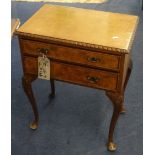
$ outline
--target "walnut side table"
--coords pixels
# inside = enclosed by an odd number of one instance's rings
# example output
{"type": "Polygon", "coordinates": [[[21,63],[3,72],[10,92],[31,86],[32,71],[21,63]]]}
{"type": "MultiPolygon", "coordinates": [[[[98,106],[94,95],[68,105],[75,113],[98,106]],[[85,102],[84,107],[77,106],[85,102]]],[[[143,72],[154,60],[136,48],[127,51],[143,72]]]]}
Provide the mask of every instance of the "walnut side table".
{"type": "Polygon", "coordinates": [[[137,26],[138,20],[137,16],[115,13],[76,8],[45,4],[27,21],[16,31],[19,39],[22,61],[23,70],[24,74],[22,80],[24,90],[32,106],[35,118],[33,122],[30,126],[33,130],[38,127],[39,117],[37,106],[32,89],[31,84],[38,76],[38,57],[40,52],[45,54],[50,60],[50,66],[51,70],[50,74],[52,95],[53,97],[55,93],[54,80],[58,80],[84,86],[105,90],[106,94],[113,103],[113,113],[109,130],[109,136],[107,146],[109,151],[115,151],[117,147],[113,140],[114,129],[120,113],[124,112],[124,92],[131,72],[132,64],[130,56],[131,47],[137,26]]]}

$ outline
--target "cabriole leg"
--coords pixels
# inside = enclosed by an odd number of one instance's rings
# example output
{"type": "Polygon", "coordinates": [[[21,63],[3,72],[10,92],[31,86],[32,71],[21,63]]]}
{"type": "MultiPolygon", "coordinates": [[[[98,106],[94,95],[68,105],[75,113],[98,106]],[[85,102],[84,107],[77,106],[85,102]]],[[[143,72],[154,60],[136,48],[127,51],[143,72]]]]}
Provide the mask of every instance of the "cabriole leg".
{"type": "Polygon", "coordinates": [[[55,87],[54,80],[50,80],[51,89],[51,93],[50,96],[53,97],[55,96],[55,87]]]}
{"type": "Polygon", "coordinates": [[[39,116],[36,102],[33,94],[32,85],[31,86],[32,82],[33,81],[37,78],[35,76],[31,75],[25,75],[22,79],[23,88],[31,104],[34,115],[34,121],[30,124],[30,128],[32,129],[36,129],[38,128],[39,120],[39,116]]]}
{"type": "Polygon", "coordinates": [[[124,85],[124,91],[125,91],[128,81],[130,77],[133,66],[131,58],[130,60],[128,69],[127,74],[124,85]]]}
{"type": "MultiPolygon", "coordinates": [[[[130,77],[132,69],[133,63],[132,65],[132,60],[130,58],[129,65],[126,77],[124,84],[124,93],[126,88],[126,87],[130,77]]],[[[123,103],[122,102],[121,114],[125,113],[126,111],[123,103]]]]}
{"type": "Polygon", "coordinates": [[[124,96],[120,94],[112,92],[106,92],[106,94],[112,102],[113,104],[113,113],[110,125],[109,132],[108,142],[107,147],[109,151],[115,151],[117,149],[117,145],[115,144],[113,140],[114,130],[119,116],[121,112],[123,100],[124,100],[124,96]]]}

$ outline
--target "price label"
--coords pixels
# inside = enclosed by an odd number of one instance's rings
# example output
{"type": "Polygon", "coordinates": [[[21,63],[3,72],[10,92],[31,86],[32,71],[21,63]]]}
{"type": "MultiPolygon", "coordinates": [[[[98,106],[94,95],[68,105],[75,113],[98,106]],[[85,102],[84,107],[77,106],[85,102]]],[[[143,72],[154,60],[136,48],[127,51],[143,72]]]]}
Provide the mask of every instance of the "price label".
{"type": "Polygon", "coordinates": [[[38,57],[38,78],[48,80],[50,80],[50,61],[44,54],[42,57],[38,57]]]}

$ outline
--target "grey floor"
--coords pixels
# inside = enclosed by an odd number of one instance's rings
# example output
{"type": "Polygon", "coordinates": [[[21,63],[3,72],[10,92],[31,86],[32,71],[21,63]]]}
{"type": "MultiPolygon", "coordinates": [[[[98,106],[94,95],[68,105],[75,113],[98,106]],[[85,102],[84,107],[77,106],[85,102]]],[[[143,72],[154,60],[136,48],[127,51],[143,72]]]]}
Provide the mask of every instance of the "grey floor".
{"type": "MultiPolygon", "coordinates": [[[[143,24],[142,13],[140,0],[110,0],[106,3],[102,4],[76,4],[54,3],[52,4],[64,5],[108,11],[138,15],[140,19],[138,28],[134,42],[132,53],[132,57],[134,65],[133,71],[126,90],[125,97],[125,103],[127,111],[126,115],[121,115],[115,131],[115,140],[119,146],[117,151],[114,153],[107,152],[106,145],[109,125],[112,113],[112,104],[105,95],[103,91],[74,85],[61,82],[56,82],[56,97],[52,100],[47,97],[50,92],[50,86],[49,81],[37,80],[33,83],[33,87],[39,109],[40,117],[40,125],[37,131],[33,131],[27,127],[32,118],[32,111],[29,102],[22,89],[21,81],[22,73],[18,41],[16,37],[12,39],[12,155],[113,155],[142,155],[143,139],[142,135],[143,131],[143,87],[142,83],[143,79],[143,51],[142,46],[143,42],[142,38],[143,24]]],[[[45,3],[33,3],[21,2],[15,3],[12,3],[12,17],[19,17],[22,23],[28,19],[40,7],[45,3]]]]}

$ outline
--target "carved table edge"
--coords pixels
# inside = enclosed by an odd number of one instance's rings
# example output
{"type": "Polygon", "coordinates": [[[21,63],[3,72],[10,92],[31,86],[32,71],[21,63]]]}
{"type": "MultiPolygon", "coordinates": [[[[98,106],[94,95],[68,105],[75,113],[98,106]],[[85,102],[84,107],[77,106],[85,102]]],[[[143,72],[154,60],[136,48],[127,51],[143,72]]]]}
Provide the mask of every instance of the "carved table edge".
{"type": "Polygon", "coordinates": [[[82,42],[69,40],[56,38],[52,37],[44,36],[33,34],[25,33],[17,31],[15,31],[14,34],[17,35],[28,37],[38,38],[43,39],[54,41],[62,43],[66,43],[74,45],[92,48],[96,49],[100,49],[112,51],[117,52],[128,54],[130,50],[116,48],[114,47],[109,47],[101,45],[94,44],[82,42]]]}

